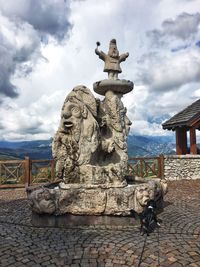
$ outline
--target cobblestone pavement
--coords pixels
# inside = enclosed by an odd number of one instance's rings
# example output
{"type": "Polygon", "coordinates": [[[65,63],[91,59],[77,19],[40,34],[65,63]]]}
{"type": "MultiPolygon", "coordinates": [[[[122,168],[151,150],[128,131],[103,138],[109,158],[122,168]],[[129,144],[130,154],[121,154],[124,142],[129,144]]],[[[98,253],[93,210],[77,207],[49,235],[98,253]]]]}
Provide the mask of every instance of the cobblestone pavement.
{"type": "Polygon", "coordinates": [[[133,227],[120,228],[104,227],[80,227],[63,229],[55,228],[36,228],[31,226],[30,219],[31,215],[24,191],[19,189],[13,190],[0,190],[0,267],[9,266],[15,267],[32,266],[34,267],[45,266],[51,267],[56,266],[81,266],[86,267],[105,266],[109,267],[114,266],[138,266],[141,254],[143,249],[142,261],[140,266],[148,266],[152,267],[161,266],[172,266],[176,267],[181,266],[190,266],[195,267],[200,266],[200,180],[194,181],[183,181],[169,182],[169,192],[165,199],[166,201],[166,206],[163,213],[158,216],[163,222],[159,230],[148,236],[144,247],[145,236],[141,236],[138,229],[133,227]]]}

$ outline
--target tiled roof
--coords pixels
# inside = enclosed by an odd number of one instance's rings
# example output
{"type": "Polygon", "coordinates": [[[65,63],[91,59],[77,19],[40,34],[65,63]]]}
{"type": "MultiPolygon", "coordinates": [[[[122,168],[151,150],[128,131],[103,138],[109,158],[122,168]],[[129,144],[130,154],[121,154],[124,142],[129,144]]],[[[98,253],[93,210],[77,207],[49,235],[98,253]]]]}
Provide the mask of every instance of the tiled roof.
{"type": "Polygon", "coordinates": [[[183,110],[175,115],[171,118],[162,124],[163,129],[167,129],[170,130],[180,126],[190,126],[191,123],[199,117],[200,119],[200,99],[199,99],[183,110]]]}

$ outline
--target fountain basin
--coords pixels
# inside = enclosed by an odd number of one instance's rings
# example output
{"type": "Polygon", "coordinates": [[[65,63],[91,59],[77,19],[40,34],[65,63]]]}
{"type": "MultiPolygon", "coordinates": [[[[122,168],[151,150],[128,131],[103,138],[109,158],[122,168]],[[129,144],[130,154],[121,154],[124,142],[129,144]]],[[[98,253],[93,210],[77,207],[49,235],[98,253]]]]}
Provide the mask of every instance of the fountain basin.
{"type": "Polygon", "coordinates": [[[98,81],[93,84],[93,88],[95,92],[99,94],[104,96],[105,95],[107,91],[112,91],[119,94],[124,94],[128,93],[133,90],[134,85],[132,84],[134,83],[128,80],[121,80],[119,79],[115,80],[107,79],[103,79],[105,80],[98,81]]]}
{"type": "Polygon", "coordinates": [[[163,203],[163,198],[167,191],[167,185],[165,180],[155,179],[148,179],[121,187],[106,187],[93,185],[69,184],[63,188],[63,182],[54,183],[42,186],[30,187],[27,188],[27,193],[33,212],[33,222],[35,226],[40,220],[43,225],[46,220],[51,222],[47,224],[59,225],[67,222],[70,224],[104,224],[112,224],[113,218],[116,217],[125,217],[124,221],[117,219],[119,224],[129,224],[130,220],[131,210],[134,210],[138,214],[142,212],[145,206],[150,199],[154,199],[156,202],[158,207],[162,209],[163,203]]]}

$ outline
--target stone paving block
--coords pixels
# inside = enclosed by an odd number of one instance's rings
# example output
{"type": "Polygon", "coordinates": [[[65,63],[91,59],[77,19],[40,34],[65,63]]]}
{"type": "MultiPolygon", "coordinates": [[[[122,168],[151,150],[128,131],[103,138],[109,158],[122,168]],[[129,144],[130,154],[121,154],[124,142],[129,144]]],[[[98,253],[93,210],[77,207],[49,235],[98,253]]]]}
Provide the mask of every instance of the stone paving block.
{"type": "MultiPolygon", "coordinates": [[[[2,190],[0,196],[0,266],[4,267],[8,266],[13,267],[18,266],[22,267],[61,266],[99,267],[104,266],[111,267],[119,265],[129,267],[137,266],[138,264],[144,242],[144,236],[141,236],[138,229],[123,228],[101,227],[96,226],[65,229],[53,228],[35,228],[31,226],[30,219],[31,214],[26,199],[18,199],[14,202],[12,195],[11,201],[6,202],[7,209],[12,212],[4,212],[5,208],[5,204],[1,205],[1,201],[5,190],[2,190]],[[23,221],[23,225],[19,224],[23,221]]],[[[171,203],[166,205],[164,212],[158,215],[163,221],[159,230],[159,251],[158,248],[158,233],[152,233],[147,239],[142,261],[141,266],[153,267],[158,266],[158,251],[159,253],[160,266],[164,267],[177,266],[183,266],[200,267],[200,203],[199,199],[200,193],[200,180],[194,181],[177,181],[169,183],[169,192],[166,196],[166,203],[171,203]]],[[[6,194],[8,197],[8,190],[6,194]]]]}
{"type": "Polygon", "coordinates": [[[199,267],[200,265],[199,263],[191,263],[187,266],[195,267],[199,267]]]}
{"type": "Polygon", "coordinates": [[[105,263],[105,267],[113,267],[113,263],[105,263]]]}

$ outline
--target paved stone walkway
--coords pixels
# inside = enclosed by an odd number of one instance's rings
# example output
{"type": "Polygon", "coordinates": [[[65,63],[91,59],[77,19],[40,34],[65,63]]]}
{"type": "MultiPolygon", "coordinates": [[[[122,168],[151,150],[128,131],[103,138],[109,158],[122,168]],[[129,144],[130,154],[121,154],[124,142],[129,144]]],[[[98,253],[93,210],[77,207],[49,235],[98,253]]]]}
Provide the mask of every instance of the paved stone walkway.
{"type": "Polygon", "coordinates": [[[125,228],[92,227],[80,227],[64,229],[52,228],[36,228],[31,226],[30,219],[30,212],[24,191],[20,190],[0,190],[0,267],[8,266],[18,267],[31,266],[35,267],[44,266],[52,267],[55,266],[89,267],[102,266],[112,267],[129,266],[138,266],[141,254],[144,246],[143,256],[140,267],[144,266],[153,267],[158,266],[169,267],[190,266],[195,267],[200,266],[200,180],[194,181],[185,181],[169,182],[169,192],[165,199],[166,205],[164,212],[158,216],[163,222],[159,232],[152,233],[148,238],[144,247],[145,236],[141,236],[138,229],[129,227],[125,228]]]}

